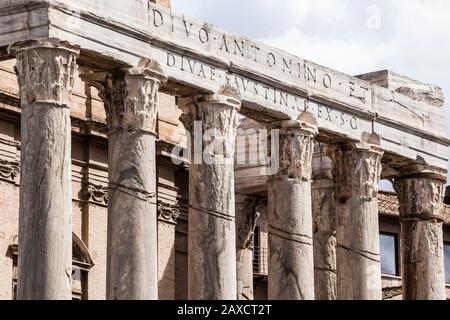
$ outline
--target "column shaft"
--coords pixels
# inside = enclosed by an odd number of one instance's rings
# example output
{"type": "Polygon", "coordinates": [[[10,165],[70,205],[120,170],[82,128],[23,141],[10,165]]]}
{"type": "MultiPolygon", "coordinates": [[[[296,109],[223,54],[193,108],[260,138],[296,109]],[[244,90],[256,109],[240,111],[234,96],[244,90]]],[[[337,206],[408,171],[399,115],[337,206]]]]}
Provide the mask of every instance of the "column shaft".
{"type": "Polygon", "coordinates": [[[313,162],[312,206],[313,216],[313,232],[314,254],[314,270],[315,296],[316,300],[336,300],[336,226],[335,222],[336,212],[332,167],[332,162],[330,158],[325,155],[325,151],[326,145],[320,144],[316,144],[313,162]]]}
{"type": "Polygon", "coordinates": [[[71,299],[72,241],[71,206],[71,125],[69,103],[74,81],[74,75],[77,69],[76,60],[79,50],[65,42],[54,39],[41,39],[14,44],[10,49],[17,59],[16,67],[21,97],[21,172],[18,261],[18,299],[71,299]]]}
{"type": "Polygon", "coordinates": [[[381,276],[378,207],[377,199],[378,187],[381,171],[381,160],[383,153],[379,147],[379,136],[372,135],[362,146],[344,146],[333,153],[335,181],[336,212],[337,230],[337,298],[341,300],[381,300],[381,276]]]}
{"type": "Polygon", "coordinates": [[[160,300],[175,300],[175,237],[177,220],[180,215],[179,207],[176,205],[168,203],[158,197],[158,277],[159,281],[158,292],[158,296],[160,300]]]}
{"type": "Polygon", "coordinates": [[[443,242],[443,222],[442,207],[445,188],[445,181],[420,174],[415,176],[397,179],[394,185],[398,196],[400,207],[402,262],[403,300],[446,300],[443,242]]]}
{"type": "Polygon", "coordinates": [[[236,262],[237,278],[237,300],[254,300],[253,275],[253,241],[256,224],[260,214],[257,210],[257,207],[260,200],[254,196],[236,196],[236,246],[237,258],[236,262]]]}
{"type": "MultiPolygon", "coordinates": [[[[311,194],[311,177],[312,171],[311,167],[314,145],[314,137],[317,132],[317,127],[314,119],[305,112],[298,121],[283,121],[272,126],[274,128],[279,128],[279,169],[277,173],[269,178],[268,185],[269,254],[268,297],[272,300],[314,300],[314,277],[313,254],[312,221],[311,194]]],[[[270,138],[275,139],[273,130],[270,138]]]]}
{"type": "Polygon", "coordinates": [[[154,300],[158,299],[157,223],[156,190],[157,181],[156,177],[155,150],[157,107],[157,93],[162,82],[166,80],[157,64],[153,64],[148,68],[126,68],[109,73],[101,73],[86,75],[81,77],[92,85],[97,87],[102,98],[105,103],[109,133],[108,159],[109,165],[108,226],[107,261],[107,300],[154,300]]]}
{"type": "Polygon", "coordinates": [[[181,119],[190,133],[192,154],[189,170],[188,267],[188,299],[213,300],[233,300],[237,298],[236,282],[235,205],[234,176],[234,153],[237,125],[237,112],[241,103],[234,97],[226,96],[224,90],[222,94],[204,95],[188,98],[179,104],[185,112],[181,119]]]}

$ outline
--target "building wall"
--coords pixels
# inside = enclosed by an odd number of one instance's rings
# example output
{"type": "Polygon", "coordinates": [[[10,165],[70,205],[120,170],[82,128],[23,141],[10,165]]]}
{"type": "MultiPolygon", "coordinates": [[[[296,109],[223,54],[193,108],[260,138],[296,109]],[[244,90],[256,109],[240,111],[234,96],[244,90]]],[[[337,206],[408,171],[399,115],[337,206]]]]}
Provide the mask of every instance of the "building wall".
{"type": "MultiPolygon", "coordinates": [[[[19,178],[15,169],[19,165],[20,153],[19,148],[18,121],[7,112],[4,117],[0,117],[0,299],[12,299],[12,290],[13,266],[9,246],[17,241],[18,220],[19,210],[18,204],[19,194],[19,178]]],[[[10,86],[14,82],[12,70],[6,63],[0,61],[0,95],[5,94],[16,94],[18,90],[10,86]]],[[[13,108],[6,105],[0,99],[0,108],[6,107],[13,108]]]]}

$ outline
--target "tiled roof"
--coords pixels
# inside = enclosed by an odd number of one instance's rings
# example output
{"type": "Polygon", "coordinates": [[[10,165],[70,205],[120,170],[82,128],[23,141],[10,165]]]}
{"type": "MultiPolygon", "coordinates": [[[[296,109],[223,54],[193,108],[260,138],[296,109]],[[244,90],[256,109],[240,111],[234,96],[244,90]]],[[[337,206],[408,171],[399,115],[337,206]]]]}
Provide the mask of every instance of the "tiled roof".
{"type": "Polygon", "coordinates": [[[391,300],[396,298],[402,295],[402,288],[401,286],[399,287],[393,287],[383,288],[382,291],[383,300],[391,300]]]}
{"type": "MultiPolygon", "coordinates": [[[[378,195],[378,199],[379,211],[382,214],[390,216],[399,216],[398,206],[399,207],[397,196],[394,192],[380,191],[378,195]]],[[[446,224],[450,224],[450,205],[444,204],[444,214],[445,218],[444,219],[446,224]]]]}
{"type": "Polygon", "coordinates": [[[380,191],[378,195],[378,200],[379,212],[386,215],[398,216],[399,215],[399,211],[398,210],[399,206],[397,197],[395,193],[391,192],[380,191]]]}

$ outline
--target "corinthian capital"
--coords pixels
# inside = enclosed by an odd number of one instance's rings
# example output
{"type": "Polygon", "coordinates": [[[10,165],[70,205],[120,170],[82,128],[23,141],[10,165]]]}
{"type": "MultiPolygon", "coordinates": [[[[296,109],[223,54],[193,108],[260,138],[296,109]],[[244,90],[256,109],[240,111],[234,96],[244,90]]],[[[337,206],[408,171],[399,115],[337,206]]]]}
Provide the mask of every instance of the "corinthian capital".
{"type": "MultiPolygon", "coordinates": [[[[271,130],[270,140],[276,139],[275,133],[278,132],[279,143],[278,154],[272,154],[272,161],[278,161],[279,165],[279,170],[275,176],[286,176],[291,179],[299,179],[305,181],[310,181],[312,174],[312,159],[314,151],[314,147],[315,137],[318,132],[317,123],[313,115],[308,112],[303,112],[297,120],[285,120],[272,123],[268,126],[271,130]]],[[[273,145],[272,141],[268,142],[273,145]]]]}
{"type": "Polygon", "coordinates": [[[333,160],[334,168],[334,180],[336,195],[337,199],[345,199],[354,196],[358,196],[363,197],[369,200],[377,198],[378,192],[378,187],[382,169],[381,161],[384,153],[380,147],[380,137],[375,134],[370,135],[363,135],[361,143],[356,145],[347,144],[334,148],[329,148],[329,154],[333,160]]]}
{"type": "Polygon", "coordinates": [[[230,87],[226,86],[221,88],[218,94],[204,94],[180,99],[177,104],[183,111],[180,120],[188,131],[192,134],[201,133],[204,146],[208,145],[216,147],[210,152],[216,152],[220,149],[225,157],[233,157],[234,153],[236,134],[238,123],[237,111],[239,111],[241,104],[240,99],[236,91],[230,87]]]}
{"type": "Polygon", "coordinates": [[[79,48],[71,45],[67,42],[52,38],[42,38],[44,39],[29,40],[13,44],[9,49],[10,53],[14,54],[17,60],[15,69],[18,77],[21,99],[22,103],[29,105],[35,103],[50,103],[67,107],[68,102],[74,85],[74,76],[77,70],[77,65],[76,60],[79,54],[79,48]]]}
{"type": "Polygon", "coordinates": [[[399,202],[399,208],[401,219],[407,219],[416,218],[425,220],[432,219],[443,220],[443,201],[445,194],[445,188],[446,172],[442,172],[439,169],[426,166],[411,166],[402,168],[399,176],[395,179],[394,186],[399,202]]]}
{"type": "Polygon", "coordinates": [[[140,130],[156,134],[157,106],[157,93],[160,87],[167,79],[158,65],[153,62],[151,69],[139,67],[129,67],[106,72],[102,72],[83,75],[81,77],[84,81],[98,89],[100,98],[102,99],[105,105],[107,117],[107,123],[110,131],[121,130],[136,131],[140,130]]]}

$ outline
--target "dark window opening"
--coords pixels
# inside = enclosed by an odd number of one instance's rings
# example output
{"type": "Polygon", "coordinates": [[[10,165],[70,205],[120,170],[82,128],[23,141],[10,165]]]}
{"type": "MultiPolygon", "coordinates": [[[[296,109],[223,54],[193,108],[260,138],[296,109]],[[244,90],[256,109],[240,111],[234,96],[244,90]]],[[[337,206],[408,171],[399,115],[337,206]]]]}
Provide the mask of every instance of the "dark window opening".
{"type": "Polygon", "coordinates": [[[450,284],[450,243],[445,243],[444,246],[444,253],[445,271],[445,275],[446,283],[449,284],[450,284]]]}
{"type": "Polygon", "coordinates": [[[398,253],[398,246],[397,235],[393,234],[381,233],[380,236],[380,246],[381,266],[381,270],[382,274],[386,275],[399,276],[398,253]]]}

